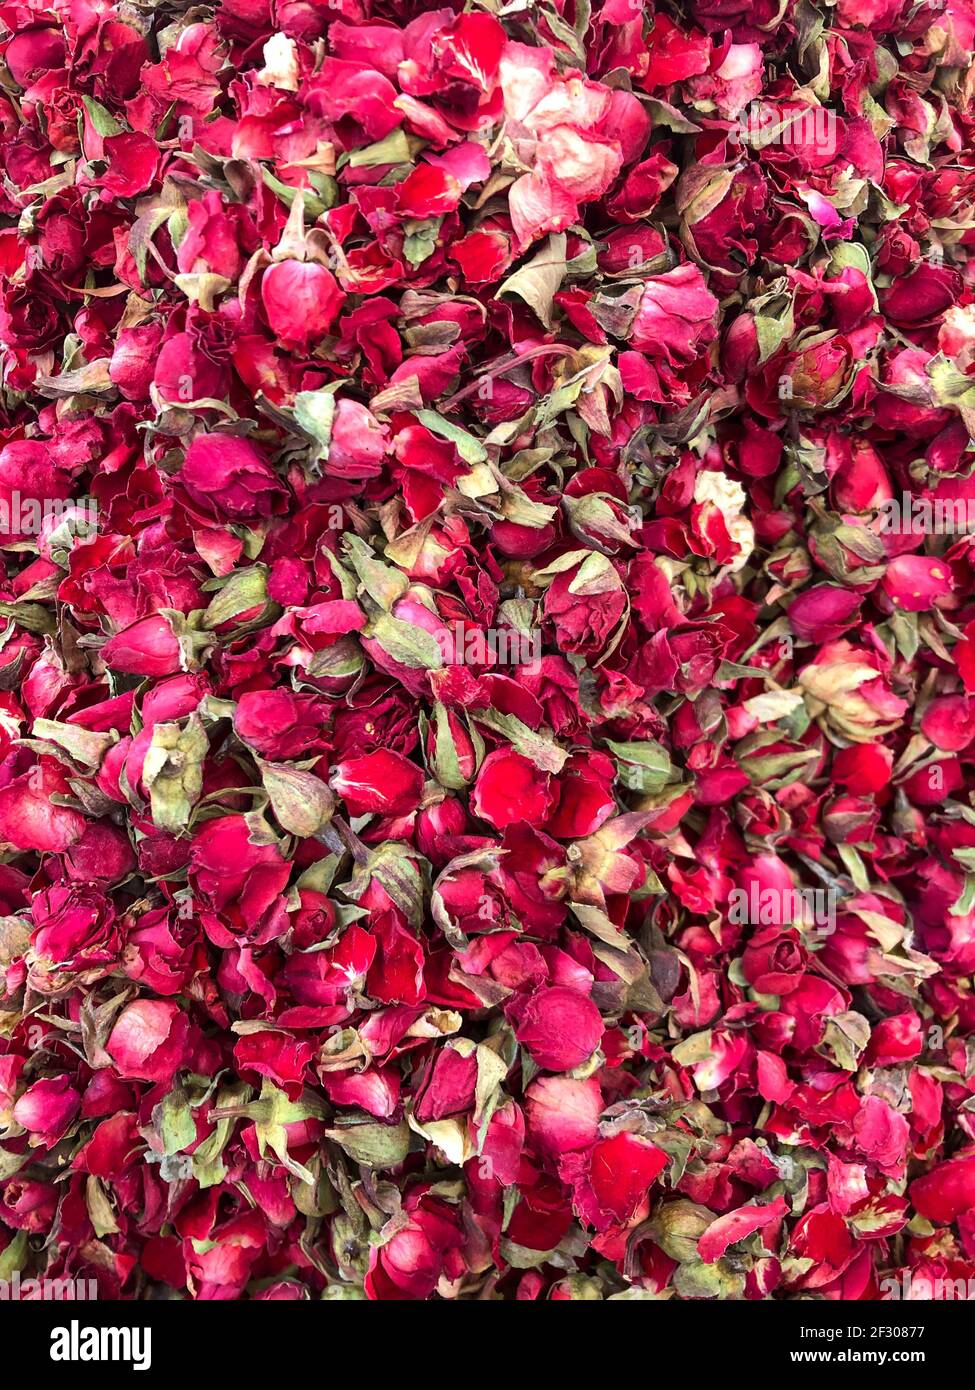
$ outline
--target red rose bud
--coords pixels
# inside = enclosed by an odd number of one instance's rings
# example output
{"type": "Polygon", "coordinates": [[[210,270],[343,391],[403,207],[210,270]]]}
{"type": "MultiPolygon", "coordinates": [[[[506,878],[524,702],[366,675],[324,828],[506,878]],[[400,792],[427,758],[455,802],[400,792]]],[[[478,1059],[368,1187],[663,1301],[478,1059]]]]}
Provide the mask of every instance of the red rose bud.
{"type": "Polygon", "coordinates": [[[717,335],[715,323],[719,303],[708,290],[701,271],[696,265],[686,263],[647,281],[628,338],[634,348],[665,359],[672,366],[688,365],[717,335]]]}
{"type": "Polygon", "coordinates": [[[291,916],[292,928],[292,938],[296,947],[302,949],[324,942],[330,934],[335,921],[336,912],[333,904],[324,894],[311,890],[300,890],[299,895],[299,909],[291,916]]]}
{"type": "Polygon", "coordinates": [[[843,461],[832,480],[831,489],[835,505],[842,510],[862,512],[876,509],[893,496],[893,490],[888,472],[875,448],[864,442],[857,442],[851,447],[849,457],[843,461]]]}
{"type": "Polygon", "coordinates": [[[109,377],[126,398],[132,400],[148,400],[150,388],[154,378],[163,330],[160,325],[150,324],[122,330],[116,340],[109,370],[109,377]]]}
{"type": "Polygon", "coordinates": [[[882,1066],[891,1066],[910,1061],[920,1055],[924,1049],[925,1040],[919,1015],[913,1011],[908,1011],[894,1017],[880,1020],[873,1031],[864,1058],[866,1062],[875,1062],[882,1066]]]}
{"type": "Polygon", "coordinates": [[[206,675],[184,673],[161,681],[146,692],[141,702],[141,715],[143,724],[149,726],[159,722],[168,722],[181,719],[196,710],[204,696],[211,692],[211,683],[206,675]]]}
{"type": "Polygon", "coordinates": [[[32,1144],[52,1146],[61,1139],[79,1109],[81,1096],[71,1084],[70,1076],[39,1079],[23,1093],[14,1106],[12,1114],[15,1122],[29,1132],[32,1144]]]}
{"type": "Polygon", "coordinates": [[[283,346],[305,351],[329,332],[346,297],[334,277],[325,266],[312,262],[284,260],[274,263],[265,270],[261,282],[261,297],[270,327],[283,346]]]}
{"type": "MultiPolygon", "coordinates": [[[[764,895],[771,902],[785,902],[789,893],[794,889],[795,885],[788,866],[774,854],[762,854],[754,857],[738,871],[737,880],[739,887],[747,896],[750,904],[754,901],[760,901],[764,895]]],[[[779,924],[790,919],[780,915],[765,920],[779,924]]]]}
{"type": "Polygon", "coordinates": [[[451,249],[451,257],[459,266],[467,284],[472,287],[499,279],[512,259],[513,249],[510,237],[500,230],[483,228],[453,242],[451,249]]]}
{"type": "Polygon", "coordinates": [[[179,479],[191,500],[203,513],[216,519],[246,521],[281,513],[285,508],[286,492],[261,451],[246,439],[220,434],[197,435],[187,451],[179,479]]]}
{"type": "Polygon", "coordinates": [[[950,1161],[937,1164],[928,1172],[911,1183],[909,1191],[910,1200],[917,1211],[924,1219],[946,1225],[975,1207],[975,1157],[961,1157],[950,1161]]]}
{"type": "Polygon", "coordinates": [[[957,271],[947,266],[936,266],[922,263],[914,268],[910,274],[897,280],[880,294],[881,306],[892,322],[902,327],[931,322],[955,302],[963,287],[962,279],[957,271]]]}
{"type": "Polygon", "coordinates": [[[160,400],[179,407],[193,400],[219,398],[227,392],[229,379],[226,366],[212,355],[211,346],[200,333],[180,332],[166,337],[155,357],[152,385],[160,400]]]}
{"type": "Polygon", "coordinates": [[[603,1100],[598,1080],[594,1077],[582,1080],[558,1076],[537,1078],[526,1092],[527,1105],[526,1110],[528,1130],[533,1144],[544,1154],[553,1156],[590,1148],[598,1136],[598,1123],[603,1107],[603,1100]]]}
{"type": "Polygon", "coordinates": [[[749,375],[755,372],[759,365],[760,349],[754,315],[742,312],[731,324],[724,337],[721,348],[721,360],[723,373],[732,381],[739,382],[749,375]]]}
{"type": "Polygon", "coordinates": [[[0,838],[15,849],[62,853],[80,839],[86,828],[86,819],[77,809],[51,801],[53,796],[70,797],[70,785],[60,769],[46,760],[0,789],[0,838]]]}
{"type": "Polygon", "coordinates": [[[603,1034],[603,1024],[598,1010],[590,999],[572,989],[556,986],[538,992],[525,1001],[520,1001],[514,1011],[519,1015],[516,1034],[540,1068],[552,1071],[570,1071],[584,1063],[598,1047],[603,1034]]]}
{"type": "Polygon", "coordinates": [[[18,1177],[7,1183],[4,1193],[0,1197],[0,1212],[7,1228],[35,1235],[43,1234],[51,1228],[58,1205],[58,1195],[52,1184],[18,1177]]]}
{"type": "Polygon", "coordinates": [[[269,1080],[287,1095],[290,1100],[298,1100],[304,1087],[305,1071],[315,1051],[311,1042],[299,1039],[281,1031],[267,1029],[242,1037],[234,1044],[234,1056],[243,1076],[259,1086],[264,1079],[269,1080]]]}
{"type": "Polygon", "coordinates": [[[101,656],[106,666],[127,674],[156,677],[166,676],[181,670],[182,650],[170,619],[161,615],[154,615],[140,620],[108,640],[101,650],[101,656]]]}
{"type": "Polygon", "coordinates": [[[967,747],[975,736],[975,702],[961,695],[950,695],[933,699],[925,710],[921,720],[921,731],[930,742],[943,751],[955,752],[967,747]]]}
{"type": "Polygon", "coordinates": [[[850,344],[839,335],[830,335],[786,360],[780,380],[780,398],[787,404],[791,402],[796,407],[813,410],[825,408],[837,402],[848,381],[853,355],[850,344]]]}
{"type": "Polygon", "coordinates": [[[461,802],[455,798],[447,797],[442,801],[420,811],[417,817],[415,836],[418,849],[426,858],[437,861],[445,841],[464,834],[467,827],[467,815],[461,802]]]}
{"type": "Polygon", "coordinates": [[[478,1066],[475,1049],[461,1050],[459,1046],[449,1044],[437,1052],[418,1082],[415,1093],[414,1116],[422,1124],[469,1112],[474,1105],[478,1066]]]}
{"type": "MultiPolygon", "coordinates": [[[[739,469],[746,477],[761,478],[769,477],[778,471],[783,453],[781,437],[771,431],[762,428],[749,418],[744,423],[742,436],[738,443],[739,469]]],[[[756,517],[756,530],[762,518],[756,517]]]]}
{"type": "Polygon", "coordinates": [[[381,473],[383,460],[388,450],[388,429],[380,424],[367,408],[354,400],[340,399],[337,404],[332,426],[325,472],[331,477],[356,480],[376,477],[381,473]]]}
{"type": "Polygon", "coordinates": [[[482,765],[473,792],[472,807],[476,815],[498,829],[521,820],[535,826],[544,823],[556,803],[549,775],[541,771],[527,758],[515,752],[501,749],[489,754],[482,765]]]}
{"type": "Polygon", "coordinates": [[[461,790],[472,780],[478,764],[478,751],[466,720],[461,715],[437,702],[434,707],[434,717],[430,725],[427,740],[427,754],[433,773],[442,786],[451,790],[461,790]]]}
{"type": "Polygon", "coordinates": [[[190,1035],[191,1027],[188,1019],[175,1003],[156,1000],[141,1000],[127,1006],[120,1014],[108,1037],[105,1047],[119,1076],[128,1079],[141,1079],[156,1082],[169,1082],[178,1068],[188,1066],[191,1060],[190,1035]]]}
{"type": "Polygon", "coordinates": [[[853,590],[825,584],[800,593],[787,609],[790,627],[800,639],[815,643],[833,641],[842,636],[856,621],[863,599],[862,595],[853,590]]]}
{"type": "Polygon", "coordinates": [[[648,1210],[650,1190],[668,1163],[668,1155],[640,1135],[625,1132],[600,1140],[595,1146],[590,1157],[589,1173],[576,1190],[576,1208],[599,1230],[630,1222],[639,1209],[648,1210]]]}
{"type": "Polygon", "coordinates": [[[358,816],[376,813],[388,816],[403,815],[417,810],[423,787],[423,773],[419,767],[401,754],[385,749],[379,749],[362,757],[348,759],[336,765],[329,784],[344,801],[350,815],[358,816]]]}
{"type": "Polygon", "coordinates": [[[264,758],[271,760],[293,759],[311,752],[321,752],[325,746],[322,730],[327,708],[321,700],[310,694],[296,695],[284,690],[243,692],[234,713],[234,728],[237,735],[264,758]]]}
{"type": "Polygon", "coordinates": [[[196,948],[198,929],[189,918],[183,920],[166,909],[158,909],[141,915],[128,934],[124,959],[126,973],[134,980],[142,982],[157,995],[170,996],[183,992],[200,963],[196,948]]]}
{"type": "Polygon", "coordinates": [[[854,790],[868,795],[879,791],[888,785],[891,779],[894,757],[892,750],[874,743],[867,743],[842,749],[837,754],[833,763],[833,776],[835,780],[854,790]]]}
{"type": "Polygon", "coordinates": [[[908,777],[903,784],[903,790],[913,804],[921,806],[934,806],[939,805],[959,790],[964,784],[964,773],[958,762],[955,759],[931,762],[908,777]]]}
{"type": "Polygon", "coordinates": [[[953,586],[950,569],[943,561],[920,555],[901,555],[891,561],[884,576],[883,587],[895,607],[907,612],[921,612],[933,607],[951,594],[953,586]]]}
{"type": "Polygon", "coordinates": [[[808,958],[796,931],[772,926],[759,931],[749,942],[742,959],[742,967],[746,980],[761,994],[788,994],[797,988],[808,958]]]}
{"type": "Polygon", "coordinates": [[[366,1293],[372,1298],[391,1299],[426,1299],[432,1294],[443,1272],[454,1272],[456,1278],[465,1269],[459,1252],[465,1239],[456,1210],[433,1195],[425,1197],[422,1189],[416,1190],[402,1212],[405,1220],[388,1242],[381,1247],[372,1247],[369,1270],[365,1280],[366,1293]]]}

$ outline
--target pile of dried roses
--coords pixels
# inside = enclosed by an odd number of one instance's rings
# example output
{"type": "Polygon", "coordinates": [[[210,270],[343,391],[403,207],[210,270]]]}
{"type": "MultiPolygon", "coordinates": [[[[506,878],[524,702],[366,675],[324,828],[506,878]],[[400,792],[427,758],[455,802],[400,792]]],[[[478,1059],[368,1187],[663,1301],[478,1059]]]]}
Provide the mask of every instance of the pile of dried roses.
{"type": "Polygon", "coordinates": [[[37,0],[0,6],[0,1277],[94,1279],[102,1298],[877,1298],[891,1278],[975,1278],[975,483],[975,295],[967,257],[975,238],[975,12],[970,0],[482,0],[436,8],[406,0],[224,0],[210,8],[37,0]]]}

